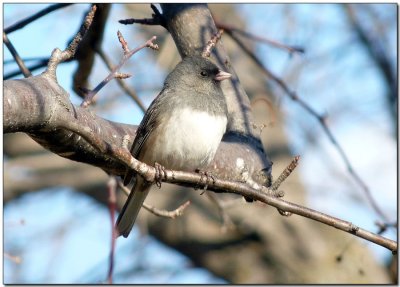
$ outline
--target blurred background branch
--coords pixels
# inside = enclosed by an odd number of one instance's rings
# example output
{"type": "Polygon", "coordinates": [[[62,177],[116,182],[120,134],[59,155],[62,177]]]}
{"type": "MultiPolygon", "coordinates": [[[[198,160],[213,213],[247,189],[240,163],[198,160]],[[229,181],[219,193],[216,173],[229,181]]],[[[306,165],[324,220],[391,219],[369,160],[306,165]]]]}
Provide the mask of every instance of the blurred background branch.
{"type": "MultiPolygon", "coordinates": [[[[329,116],[327,123],[337,134],[344,149],[386,213],[390,220],[375,226],[377,218],[349,178],[345,167],[325,141],[315,120],[282,96],[281,92],[225,33],[222,37],[222,43],[249,98],[254,119],[250,126],[265,126],[255,130],[274,164],[274,177],[283,169],[296,153],[302,156],[301,164],[283,185],[287,200],[308,205],[354,222],[367,229],[379,231],[385,226],[384,235],[395,239],[397,224],[392,224],[396,217],[396,136],[392,131],[397,129],[396,104],[390,104],[389,84],[377,61],[372,58],[351,21],[347,10],[351,9],[359,26],[379,47],[376,51],[384,55],[390,63],[396,63],[396,4],[322,4],[274,4],[209,4],[212,15],[221,22],[239,29],[292,47],[301,46],[308,52],[304,55],[292,54],[252,41],[242,42],[269,69],[300,95],[320,114],[329,116]]],[[[151,277],[153,283],[319,283],[395,283],[397,279],[396,257],[380,251],[345,234],[297,217],[283,218],[274,209],[227,195],[218,195],[213,200],[182,188],[163,184],[162,191],[152,190],[148,203],[164,210],[174,210],[179,202],[192,201],[183,216],[170,220],[141,211],[137,227],[126,241],[117,240],[114,283],[146,283],[151,277]],[[235,228],[222,228],[230,221],[235,228]]],[[[6,253],[21,259],[19,265],[9,259],[5,261],[5,283],[90,283],[104,281],[107,275],[110,232],[106,185],[107,175],[98,168],[64,159],[46,151],[25,135],[16,133],[4,135],[4,247],[6,253]]],[[[120,49],[114,35],[119,28],[130,43],[139,43],[155,34],[161,51],[156,55],[150,52],[133,59],[124,69],[135,75],[124,83],[134,89],[144,106],[148,105],[159,89],[166,74],[180,59],[171,35],[161,26],[119,25],[117,20],[131,18],[149,18],[154,11],[149,4],[113,4],[96,32],[101,34],[96,45],[114,64],[119,61],[120,49]]],[[[8,35],[22,59],[48,57],[53,47],[65,47],[68,38],[76,33],[88,5],[76,4],[60,9],[37,21],[8,35]]],[[[141,120],[143,107],[137,107],[116,82],[108,85],[92,110],[107,119],[136,125],[141,120]]],[[[4,26],[45,9],[47,5],[5,4],[4,26]]],[[[69,91],[73,103],[79,104],[81,100],[72,90],[76,60],[59,66],[58,77],[60,85],[69,91]]],[[[93,53],[92,70],[86,79],[88,87],[101,81],[108,72],[100,56],[93,53]]],[[[8,64],[3,72],[8,75],[16,67],[8,64]]],[[[118,194],[118,206],[123,203],[126,195],[118,194]]],[[[12,58],[5,49],[5,61],[12,58]]],[[[392,73],[397,78],[395,68],[392,73]]]]}

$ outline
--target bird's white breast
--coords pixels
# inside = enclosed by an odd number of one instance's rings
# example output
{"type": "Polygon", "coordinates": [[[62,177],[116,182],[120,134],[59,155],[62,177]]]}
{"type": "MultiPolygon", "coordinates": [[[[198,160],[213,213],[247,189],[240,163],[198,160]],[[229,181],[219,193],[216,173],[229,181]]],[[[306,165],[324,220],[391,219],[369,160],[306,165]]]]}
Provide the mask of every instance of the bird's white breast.
{"type": "Polygon", "coordinates": [[[208,164],[213,158],[224,133],[226,129],[227,119],[225,116],[215,116],[202,111],[198,111],[187,108],[173,110],[163,122],[157,132],[157,140],[155,140],[152,157],[159,163],[170,169],[178,169],[191,171],[197,168],[201,168],[208,164]]]}

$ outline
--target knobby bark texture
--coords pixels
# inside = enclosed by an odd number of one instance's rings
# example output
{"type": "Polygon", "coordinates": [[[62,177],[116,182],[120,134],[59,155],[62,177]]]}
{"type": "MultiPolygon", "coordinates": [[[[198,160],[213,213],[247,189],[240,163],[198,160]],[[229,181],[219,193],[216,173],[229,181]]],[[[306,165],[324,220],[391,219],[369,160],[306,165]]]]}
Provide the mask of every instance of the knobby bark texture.
{"type": "MultiPolygon", "coordinates": [[[[387,274],[360,242],[348,235],[303,218],[295,217],[288,218],[280,216],[275,209],[256,203],[239,202],[224,210],[237,227],[229,229],[216,205],[199,192],[164,184],[162,191],[152,190],[148,201],[159,208],[174,209],[189,198],[193,203],[181,218],[174,220],[167,220],[141,211],[139,226],[147,226],[150,233],[163,242],[186,254],[198,265],[233,283],[385,283],[389,280],[387,274]],[[350,241],[352,241],[340,261],[334,259],[350,241]]],[[[23,132],[52,152],[68,159],[90,164],[113,174],[122,175],[125,169],[120,163],[99,153],[78,135],[62,128],[62,121],[74,121],[96,133],[111,145],[121,145],[124,135],[134,135],[135,127],[105,120],[95,115],[92,109],[84,109],[71,105],[69,95],[52,79],[41,75],[25,80],[5,81],[4,86],[4,133],[23,132]]],[[[271,120],[264,105],[253,105],[255,119],[251,112],[251,104],[245,92],[253,99],[269,96],[273,99],[263,78],[238,50],[226,41],[230,48],[229,53],[236,60],[232,62],[224,49],[225,37],[212,56],[219,64],[234,75],[233,81],[223,86],[230,114],[229,131],[219,149],[215,159],[208,168],[217,176],[234,180],[251,180],[266,185],[270,184],[271,163],[263,150],[258,131],[253,125],[271,120]],[[238,80],[237,73],[243,82],[249,83],[244,88],[238,80]],[[244,165],[238,165],[238,159],[244,159],[244,165]]],[[[162,4],[162,10],[170,33],[181,56],[200,52],[210,37],[217,31],[207,5],[201,4],[162,4]]],[[[288,144],[282,128],[279,124],[279,111],[275,111],[275,126],[261,133],[262,141],[275,163],[274,168],[279,171],[290,161],[288,144]]],[[[286,198],[300,204],[304,203],[304,195],[299,179],[293,174],[287,182],[286,198]]],[[[212,11],[219,20],[229,21],[238,25],[244,25],[230,5],[212,5],[212,11]]],[[[9,187],[13,192],[6,192],[8,200],[23,190],[23,186],[10,184],[12,177],[5,177],[5,190],[9,187]]],[[[98,175],[98,169],[64,160],[63,167],[79,166],[86,172],[98,175]]],[[[83,191],[105,203],[104,192],[77,186],[83,191]]],[[[149,10],[146,18],[151,12],[149,5],[127,5],[127,9],[137,11],[141,7],[149,10]]],[[[98,188],[98,184],[87,175],[87,186],[98,188]]],[[[229,195],[218,195],[219,200],[238,199],[229,195]]],[[[169,48],[168,59],[179,58],[172,56],[174,49],[169,48]]],[[[170,41],[170,36],[164,35],[164,42],[170,41]]],[[[120,195],[119,204],[123,203],[125,197],[120,195]]],[[[144,38],[148,38],[145,27],[143,27],[144,38]]],[[[28,163],[35,169],[34,160],[28,163]]],[[[161,63],[169,62],[162,58],[161,63]]]]}

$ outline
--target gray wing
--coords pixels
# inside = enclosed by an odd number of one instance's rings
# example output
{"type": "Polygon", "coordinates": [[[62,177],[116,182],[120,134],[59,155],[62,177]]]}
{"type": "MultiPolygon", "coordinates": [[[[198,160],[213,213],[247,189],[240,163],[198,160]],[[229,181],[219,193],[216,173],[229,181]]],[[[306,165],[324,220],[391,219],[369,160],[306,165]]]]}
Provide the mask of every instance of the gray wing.
{"type": "MultiPolygon", "coordinates": [[[[138,159],[143,146],[147,139],[158,123],[159,105],[162,105],[163,100],[166,94],[170,92],[169,88],[165,86],[163,88],[156,98],[149,107],[144,116],[137,130],[135,139],[130,150],[131,153],[134,158],[138,159]]],[[[124,176],[124,185],[128,185],[134,176],[135,172],[128,168],[124,176]]]]}
{"type": "MultiPolygon", "coordinates": [[[[127,237],[129,234],[132,228],[144,201],[150,189],[151,184],[145,182],[144,179],[136,176],[134,171],[128,168],[125,174],[124,181],[125,185],[129,184],[133,177],[135,181],[130,193],[117,219],[116,226],[120,235],[127,237]]],[[[169,91],[165,87],[163,89],[147,110],[143,119],[138,128],[135,139],[131,148],[131,154],[136,158],[140,160],[140,153],[149,136],[154,130],[159,123],[159,105],[163,104],[165,96],[169,91]]]]}

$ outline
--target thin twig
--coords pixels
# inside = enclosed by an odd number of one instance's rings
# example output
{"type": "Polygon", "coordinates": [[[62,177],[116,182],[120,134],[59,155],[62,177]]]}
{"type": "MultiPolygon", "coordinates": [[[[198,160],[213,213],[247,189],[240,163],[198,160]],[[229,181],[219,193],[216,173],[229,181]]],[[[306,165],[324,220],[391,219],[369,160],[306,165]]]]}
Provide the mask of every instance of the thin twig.
{"type": "MultiPolygon", "coordinates": [[[[246,183],[230,181],[217,178],[211,182],[206,183],[202,182],[202,175],[195,173],[169,170],[165,170],[165,176],[160,181],[186,186],[197,186],[204,187],[207,183],[208,189],[217,192],[224,192],[236,194],[256,200],[275,207],[279,210],[299,215],[325,224],[375,243],[388,249],[395,253],[397,252],[397,242],[389,239],[356,226],[350,222],[336,218],[315,210],[283,200],[269,194],[267,188],[263,187],[259,190],[253,188],[246,183]]],[[[126,148],[111,145],[93,132],[90,128],[82,126],[72,121],[61,120],[56,123],[60,128],[68,130],[79,135],[100,152],[101,152],[119,161],[142,176],[147,182],[155,182],[156,176],[156,172],[155,168],[135,159],[126,148]]]]}
{"type": "Polygon", "coordinates": [[[221,38],[222,35],[224,31],[225,30],[221,29],[216,33],[212,36],[212,37],[207,43],[207,44],[202,53],[202,57],[210,57],[211,52],[212,50],[221,38]]]}
{"type": "Polygon", "coordinates": [[[108,199],[110,215],[112,233],[111,231],[112,236],[111,241],[111,246],[109,260],[108,280],[108,284],[112,284],[112,278],[114,264],[115,244],[116,239],[118,235],[118,231],[116,229],[114,224],[115,220],[116,203],[117,203],[116,195],[116,191],[117,181],[115,177],[116,176],[110,176],[108,182],[107,186],[108,194],[108,199]]]}
{"type": "Polygon", "coordinates": [[[136,19],[133,18],[121,20],[117,21],[121,24],[128,25],[134,24],[151,25],[159,25],[167,29],[167,26],[166,21],[163,15],[162,15],[154,4],[151,4],[151,7],[154,13],[152,14],[152,18],[136,19]]]}
{"type": "Polygon", "coordinates": [[[166,218],[174,219],[178,217],[183,215],[184,210],[189,206],[191,202],[190,201],[186,201],[173,211],[163,210],[157,208],[153,206],[149,205],[145,203],[144,202],[142,206],[147,210],[155,215],[166,218]]]}
{"type": "Polygon", "coordinates": [[[319,114],[304,101],[298,97],[298,96],[295,92],[290,90],[283,80],[276,76],[263,65],[259,59],[255,56],[253,52],[248,49],[237,37],[228,31],[227,33],[242,49],[261,69],[266,75],[268,77],[278,84],[285,93],[287,95],[294,101],[304,108],[309,113],[316,118],[331,142],[336,149],[343,160],[350,175],[362,189],[366,196],[368,201],[377,214],[381,216],[385,221],[388,221],[387,217],[384,213],[380,208],[373,197],[368,187],[361,178],[355,171],[348,157],[341,146],[338,142],[329,128],[326,122],[326,116],[319,114]]]}
{"type": "MultiPolygon", "coordinates": [[[[177,217],[182,216],[185,209],[189,206],[191,202],[190,201],[186,201],[173,211],[163,210],[159,209],[144,202],[142,205],[143,208],[157,216],[173,219],[177,217]]],[[[118,180],[118,185],[121,190],[128,196],[131,191],[125,186],[123,184],[121,180],[118,180]]]]}
{"type": "Polygon", "coordinates": [[[118,39],[121,44],[124,54],[125,55],[129,53],[129,50],[128,45],[123,36],[121,32],[119,31],[117,31],[117,35],[118,39]]]}
{"type": "Polygon", "coordinates": [[[57,48],[53,50],[52,54],[49,61],[46,73],[52,77],[56,79],[56,69],[59,63],[69,60],[74,56],[78,45],[83,38],[90,27],[93,21],[95,13],[97,9],[97,5],[93,5],[90,10],[85,19],[79,31],[65,50],[61,51],[57,48]]]}
{"type": "MultiPolygon", "coordinates": [[[[269,194],[274,195],[279,197],[283,197],[284,193],[283,191],[278,191],[278,189],[282,183],[286,180],[297,166],[300,158],[299,154],[298,156],[295,156],[291,163],[284,169],[280,175],[277,180],[274,181],[272,185],[268,189],[271,193],[269,194]]],[[[283,216],[291,216],[292,214],[293,213],[284,210],[278,209],[279,214],[283,216]]]]}
{"type": "MultiPolygon", "coordinates": [[[[371,22],[372,16],[368,19],[360,21],[357,16],[357,14],[350,3],[341,5],[345,10],[354,31],[366,49],[371,59],[375,62],[376,66],[381,71],[388,88],[388,98],[393,118],[397,120],[397,111],[398,93],[397,76],[394,62],[389,58],[390,53],[385,52],[382,48],[382,43],[379,42],[377,35],[372,35],[370,31],[366,31],[365,26],[363,27],[362,23],[367,22],[372,23],[371,27],[375,27],[377,25],[376,20],[371,22]]],[[[372,12],[372,8],[368,6],[364,6],[367,11],[372,12]]]]}
{"type": "Polygon", "coordinates": [[[232,33],[234,32],[239,34],[249,39],[254,41],[263,42],[272,46],[289,51],[291,54],[294,53],[305,53],[305,52],[304,48],[300,47],[286,45],[270,39],[258,36],[248,32],[224,23],[216,22],[216,26],[221,29],[223,29],[232,33]]]}
{"type": "Polygon", "coordinates": [[[18,53],[12,44],[9,40],[6,34],[6,33],[3,32],[3,41],[12,55],[20,69],[23,74],[25,78],[31,77],[32,75],[30,71],[28,70],[23,61],[20,57],[18,53]]]}
{"type": "Polygon", "coordinates": [[[206,194],[209,199],[217,206],[218,210],[223,222],[222,225],[222,232],[224,233],[228,230],[233,230],[236,226],[231,219],[225,210],[225,206],[223,205],[223,201],[220,200],[214,193],[208,192],[206,194]]]}
{"type": "Polygon", "coordinates": [[[124,19],[117,21],[121,24],[127,25],[134,24],[151,25],[160,25],[160,23],[153,18],[148,18],[138,19],[130,18],[128,19],[124,19]]]}
{"type": "Polygon", "coordinates": [[[126,79],[131,77],[132,75],[128,73],[122,73],[119,72],[115,73],[115,79],[122,79],[120,80],[126,79]]]}
{"type": "MultiPolygon", "coordinates": [[[[46,64],[49,59],[48,57],[31,57],[29,58],[23,58],[22,60],[25,62],[46,62],[46,64]]],[[[4,60],[3,63],[4,65],[13,64],[14,62],[14,60],[12,59],[7,59],[9,60],[4,60]]]]}
{"type": "Polygon", "coordinates": [[[121,33],[118,30],[118,38],[123,48],[124,54],[118,65],[113,68],[108,76],[101,82],[92,90],[87,91],[84,101],[81,103],[81,107],[85,107],[89,106],[92,102],[95,95],[109,82],[113,79],[115,79],[117,74],[121,68],[127,61],[131,57],[136,53],[142,49],[146,48],[146,47],[150,48],[154,50],[158,50],[158,45],[152,42],[156,40],[156,36],[154,36],[148,40],[143,44],[139,46],[133,50],[129,50],[126,42],[121,33]]]}
{"type": "Polygon", "coordinates": [[[54,4],[42,10],[31,16],[12,25],[4,29],[4,33],[8,34],[13,32],[24,27],[34,21],[56,10],[70,5],[74,3],[60,3],[58,4],[54,4]]]}
{"type": "Polygon", "coordinates": [[[277,191],[280,186],[293,171],[297,166],[300,158],[299,154],[298,156],[295,156],[291,163],[288,165],[280,175],[277,180],[274,181],[270,188],[273,192],[277,191]]]}
{"type": "MultiPolygon", "coordinates": [[[[34,64],[28,65],[27,64],[27,69],[32,72],[33,72],[38,69],[45,67],[46,67],[49,60],[49,58],[45,58],[41,59],[36,59],[38,62],[34,64]]],[[[7,80],[20,75],[22,74],[22,72],[19,68],[18,70],[15,70],[8,73],[3,76],[3,80],[7,80]]],[[[23,59],[24,62],[31,61],[30,59],[23,59]]],[[[14,63],[15,61],[14,59],[10,60],[14,63]]],[[[6,64],[7,61],[3,62],[6,64]]],[[[34,59],[31,60],[34,61],[34,59]]]]}
{"type": "Polygon", "coordinates": [[[378,232],[376,233],[378,234],[382,234],[387,231],[388,228],[397,228],[397,222],[388,223],[382,222],[377,222],[379,221],[375,222],[375,226],[376,224],[379,228],[378,232]]]}

